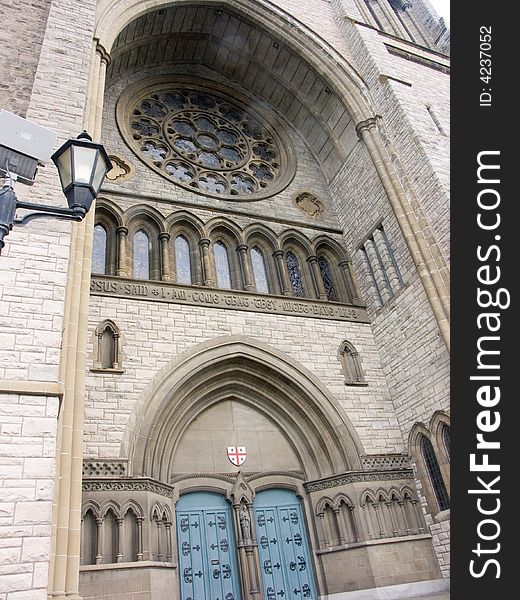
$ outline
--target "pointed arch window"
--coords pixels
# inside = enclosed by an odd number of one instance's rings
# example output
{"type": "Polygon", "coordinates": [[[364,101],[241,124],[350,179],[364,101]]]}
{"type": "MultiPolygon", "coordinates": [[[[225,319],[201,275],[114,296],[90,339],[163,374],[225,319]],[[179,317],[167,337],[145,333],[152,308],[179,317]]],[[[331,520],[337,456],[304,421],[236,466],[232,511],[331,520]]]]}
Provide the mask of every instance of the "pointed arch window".
{"type": "Polygon", "coordinates": [[[422,455],[429,477],[440,511],[446,510],[450,508],[450,502],[446,486],[441,473],[439,465],[432,443],[426,436],[422,435],[421,437],[420,446],[422,455]]]}
{"type": "Polygon", "coordinates": [[[251,258],[256,289],[257,292],[264,293],[268,293],[270,292],[266,268],[264,256],[261,250],[256,246],[251,249],[251,258]]]}
{"type": "Polygon", "coordinates": [[[301,270],[300,265],[296,256],[292,251],[288,251],[285,256],[286,265],[288,270],[289,279],[292,289],[294,296],[301,297],[305,297],[305,293],[302,274],[301,270]]]}
{"type": "Polygon", "coordinates": [[[330,265],[328,261],[323,255],[318,258],[318,263],[323,283],[327,297],[328,301],[338,301],[338,295],[335,283],[333,277],[330,265]]]}
{"type": "Polygon", "coordinates": [[[133,243],[133,274],[136,279],[150,279],[150,259],[151,243],[148,235],[144,230],[140,230],[135,233],[133,243]]]}
{"type": "Polygon", "coordinates": [[[177,283],[181,284],[192,285],[192,276],[190,252],[190,248],[189,243],[186,237],[182,235],[178,235],[175,240],[175,255],[176,277],[177,283]]]}
{"type": "Polygon", "coordinates": [[[228,251],[223,242],[217,241],[214,246],[214,252],[216,269],[217,287],[224,289],[231,289],[232,287],[230,267],[229,260],[228,251]]]}
{"type": "Polygon", "coordinates": [[[106,274],[107,258],[107,244],[108,238],[106,229],[100,224],[94,226],[93,239],[92,266],[92,274],[106,274]]]}
{"type": "Polygon", "coordinates": [[[442,428],[442,439],[448,460],[450,460],[450,427],[447,425],[443,425],[442,428]]]}

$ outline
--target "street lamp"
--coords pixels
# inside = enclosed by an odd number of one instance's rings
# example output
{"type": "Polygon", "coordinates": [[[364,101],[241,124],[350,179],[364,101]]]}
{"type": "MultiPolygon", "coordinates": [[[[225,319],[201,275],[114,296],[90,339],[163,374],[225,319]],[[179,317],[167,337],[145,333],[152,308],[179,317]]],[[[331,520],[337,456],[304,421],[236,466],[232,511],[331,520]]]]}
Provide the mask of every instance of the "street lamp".
{"type": "MultiPolygon", "coordinates": [[[[0,253],[5,244],[4,239],[15,225],[23,225],[36,218],[51,217],[68,220],[81,221],[86,215],[98,194],[105,176],[112,166],[109,157],[102,145],[92,142],[92,139],[85,130],[75,139],[69,139],[51,157],[58,170],[63,191],[67,199],[68,208],[43,205],[19,201],[12,186],[17,174],[11,174],[10,170],[9,157],[4,164],[0,166],[0,171],[5,173],[4,185],[0,190],[0,253]],[[16,209],[26,209],[33,211],[20,218],[16,218],[16,209]]],[[[35,180],[31,179],[30,184],[35,180]]]]}

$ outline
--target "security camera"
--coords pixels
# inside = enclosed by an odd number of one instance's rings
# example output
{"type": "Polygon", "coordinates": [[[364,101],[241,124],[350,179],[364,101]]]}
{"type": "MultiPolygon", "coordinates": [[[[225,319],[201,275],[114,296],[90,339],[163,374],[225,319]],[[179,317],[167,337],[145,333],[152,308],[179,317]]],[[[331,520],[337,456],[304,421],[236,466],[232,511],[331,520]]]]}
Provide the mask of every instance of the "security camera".
{"type": "Polygon", "coordinates": [[[38,165],[50,159],[57,136],[56,132],[36,124],[5,110],[0,110],[0,176],[16,175],[19,181],[28,185],[33,185],[38,165]]]}

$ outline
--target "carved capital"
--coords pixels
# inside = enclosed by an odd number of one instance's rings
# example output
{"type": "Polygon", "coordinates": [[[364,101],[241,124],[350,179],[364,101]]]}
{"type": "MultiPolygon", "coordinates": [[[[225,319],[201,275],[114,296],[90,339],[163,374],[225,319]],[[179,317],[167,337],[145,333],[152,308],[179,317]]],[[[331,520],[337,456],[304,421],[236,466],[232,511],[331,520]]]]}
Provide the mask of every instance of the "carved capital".
{"type": "Polygon", "coordinates": [[[360,122],[356,126],[356,132],[359,138],[359,139],[363,139],[363,134],[369,130],[377,128],[377,121],[381,118],[377,115],[375,116],[360,122]]]}

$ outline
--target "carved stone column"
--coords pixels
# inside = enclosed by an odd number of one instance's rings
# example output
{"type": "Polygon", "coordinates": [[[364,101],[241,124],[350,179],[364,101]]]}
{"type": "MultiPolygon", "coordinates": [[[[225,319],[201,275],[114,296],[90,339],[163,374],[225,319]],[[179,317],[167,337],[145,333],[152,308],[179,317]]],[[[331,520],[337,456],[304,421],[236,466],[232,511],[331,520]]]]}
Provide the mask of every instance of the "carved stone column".
{"type": "Polygon", "coordinates": [[[319,267],[318,262],[318,257],[314,255],[308,257],[307,260],[310,266],[311,275],[312,275],[314,291],[317,298],[321,300],[326,300],[328,299],[327,295],[319,267]]]}
{"type": "Polygon", "coordinates": [[[397,264],[394,257],[390,252],[388,241],[384,232],[379,228],[374,231],[373,237],[375,245],[383,263],[391,289],[394,294],[403,287],[403,282],[398,270],[397,264]]]}
{"type": "Polygon", "coordinates": [[[124,277],[128,277],[127,264],[127,237],[129,232],[126,227],[121,226],[116,229],[118,247],[117,258],[117,271],[116,269],[117,276],[124,277]]]}
{"type": "Polygon", "coordinates": [[[113,332],[114,350],[114,361],[111,367],[115,369],[120,368],[120,360],[119,351],[120,345],[119,341],[120,335],[121,334],[113,332]]]}
{"type": "Polygon", "coordinates": [[[317,515],[319,520],[318,521],[318,527],[319,545],[320,549],[326,549],[328,540],[327,539],[327,533],[325,525],[325,516],[323,512],[317,515]]]}
{"type": "Polygon", "coordinates": [[[354,536],[354,541],[358,542],[364,539],[363,525],[362,524],[360,515],[360,511],[353,507],[349,507],[349,510],[351,519],[351,523],[354,536]]]}
{"type": "Polygon", "coordinates": [[[102,548],[103,548],[103,518],[96,518],[97,534],[96,547],[96,551],[95,564],[101,564],[103,560],[102,548]]]}
{"type": "Polygon", "coordinates": [[[215,281],[213,275],[213,269],[211,259],[210,250],[210,246],[211,240],[207,238],[202,238],[199,242],[201,250],[203,271],[203,282],[204,286],[209,287],[214,287],[215,281]]]}
{"type": "Polygon", "coordinates": [[[234,513],[235,527],[237,532],[240,567],[243,575],[242,582],[243,594],[244,598],[253,598],[258,600],[262,599],[260,567],[256,538],[254,536],[252,518],[252,503],[243,501],[233,505],[234,513]]]}
{"type": "Polygon", "coordinates": [[[162,527],[162,522],[159,518],[156,523],[157,527],[157,541],[158,543],[157,548],[158,552],[157,559],[159,561],[163,561],[164,559],[164,545],[162,527]]]}
{"type": "Polygon", "coordinates": [[[254,291],[255,287],[249,262],[247,253],[248,247],[246,244],[241,244],[236,248],[239,254],[241,269],[243,277],[244,291],[254,291]]]}
{"type": "Polygon", "coordinates": [[[124,519],[121,517],[117,517],[116,521],[118,528],[117,547],[116,562],[118,563],[123,562],[124,556],[124,519]]]}
{"type": "Polygon", "coordinates": [[[340,546],[345,544],[348,538],[344,520],[341,517],[340,513],[340,509],[334,509],[334,515],[338,537],[338,541],[340,546]]]}
{"type": "Polygon", "coordinates": [[[143,532],[142,527],[143,521],[143,517],[137,517],[136,521],[137,525],[137,561],[143,561],[143,532]]]}
{"type": "Polygon", "coordinates": [[[379,504],[375,503],[372,506],[375,516],[375,532],[378,538],[384,538],[386,533],[384,527],[383,518],[379,509],[379,504]]]}
{"type": "Polygon", "coordinates": [[[348,301],[354,304],[358,304],[361,303],[361,298],[357,288],[353,274],[352,264],[346,260],[342,260],[338,265],[340,269],[345,287],[347,291],[348,301]]]}
{"type": "Polygon", "coordinates": [[[292,295],[292,289],[284,260],[284,253],[282,250],[278,250],[273,253],[273,256],[275,259],[280,286],[283,295],[292,295]]]}
{"type": "Polygon", "coordinates": [[[374,242],[369,238],[364,244],[365,251],[373,274],[376,282],[377,288],[384,304],[390,299],[392,295],[389,283],[374,242]]]}
{"type": "Polygon", "coordinates": [[[161,232],[159,235],[160,246],[161,248],[161,280],[165,281],[169,281],[173,278],[171,276],[170,259],[169,246],[170,234],[166,232],[161,232]]]}
{"type": "Polygon", "coordinates": [[[391,529],[393,536],[399,536],[399,525],[395,511],[395,502],[391,500],[386,503],[389,516],[390,517],[391,529]]]}
{"type": "Polygon", "coordinates": [[[400,509],[401,513],[401,517],[403,524],[403,535],[408,535],[412,534],[412,528],[406,509],[405,504],[406,503],[402,500],[398,502],[400,509]]]}
{"type": "Polygon", "coordinates": [[[173,525],[169,522],[165,522],[164,524],[165,528],[166,546],[166,561],[171,563],[172,557],[171,533],[171,525],[173,525]]]}

